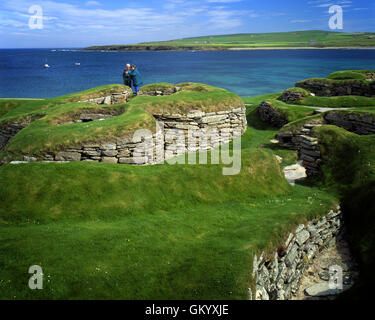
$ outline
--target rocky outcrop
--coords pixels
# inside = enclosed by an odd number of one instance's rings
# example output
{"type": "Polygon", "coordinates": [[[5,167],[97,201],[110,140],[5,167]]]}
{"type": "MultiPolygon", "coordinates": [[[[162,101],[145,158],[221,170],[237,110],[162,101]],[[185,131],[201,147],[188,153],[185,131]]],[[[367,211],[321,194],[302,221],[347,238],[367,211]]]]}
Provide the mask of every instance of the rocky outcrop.
{"type": "Polygon", "coordinates": [[[265,101],[259,105],[258,109],[258,113],[261,120],[265,122],[269,123],[276,127],[280,128],[289,122],[280,114],[280,112],[275,109],[271,104],[265,101]]]}
{"type": "Polygon", "coordinates": [[[318,96],[341,96],[350,95],[365,96],[370,97],[375,96],[375,81],[351,80],[341,80],[319,79],[308,79],[296,83],[295,86],[302,88],[307,89],[312,92],[318,96]]]}
{"type": "Polygon", "coordinates": [[[322,251],[332,238],[339,234],[342,226],[342,216],[339,205],[336,210],[332,210],[325,216],[318,220],[316,219],[305,224],[298,226],[294,233],[290,233],[283,246],[274,252],[271,259],[266,259],[263,252],[258,259],[256,255],[253,260],[253,276],[256,282],[255,300],[287,300],[297,293],[300,285],[300,281],[305,272],[313,262],[315,257],[322,251]]]}

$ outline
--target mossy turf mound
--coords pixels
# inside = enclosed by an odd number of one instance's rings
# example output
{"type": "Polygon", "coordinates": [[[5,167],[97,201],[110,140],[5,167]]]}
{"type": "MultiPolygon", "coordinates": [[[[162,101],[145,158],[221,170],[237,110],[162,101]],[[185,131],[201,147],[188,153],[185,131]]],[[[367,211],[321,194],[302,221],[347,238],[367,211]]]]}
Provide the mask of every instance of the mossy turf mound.
{"type": "Polygon", "coordinates": [[[375,70],[348,70],[344,71],[340,71],[334,72],[327,76],[327,79],[340,80],[348,80],[346,79],[360,80],[373,79],[375,75],[375,70]]]}
{"type": "MultiPolygon", "coordinates": [[[[243,106],[242,100],[235,94],[222,89],[202,84],[186,83],[180,85],[180,90],[172,94],[163,96],[137,96],[126,103],[114,105],[97,105],[86,102],[78,102],[105,96],[127,88],[122,85],[110,85],[92,89],[82,92],[57,98],[40,101],[31,101],[19,102],[5,101],[0,103],[0,108],[3,114],[0,120],[0,128],[13,123],[32,123],[12,137],[7,145],[4,152],[13,156],[28,154],[39,155],[44,152],[55,152],[66,147],[73,147],[85,143],[93,142],[98,143],[119,138],[132,136],[133,132],[138,129],[149,129],[154,131],[156,123],[153,114],[167,113],[171,114],[180,113],[186,114],[193,110],[208,112],[229,110],[243,106]],[[81,113],[100,113],[115,116],[108,119],[86,123],[68,123],[75,120],[81,113]]],[[[158,88],[172,86],[168,84],[155,84],[147,87],[158,88]]]]}

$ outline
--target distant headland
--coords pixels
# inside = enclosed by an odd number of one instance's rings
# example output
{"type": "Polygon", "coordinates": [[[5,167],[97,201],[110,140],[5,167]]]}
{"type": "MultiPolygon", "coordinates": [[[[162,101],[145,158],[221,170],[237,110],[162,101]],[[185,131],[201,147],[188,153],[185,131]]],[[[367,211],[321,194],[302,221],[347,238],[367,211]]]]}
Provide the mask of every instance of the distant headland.
{"type": "Polygon", "coordinates": [[[136,44],[114,45],[92,46],[84,48],[83,50],[94,51],[205,51],[228,50],[257,50],[262,49],[266,50],[275,49],[375,49],[375,33],[347,33],[327,31],[297,31],[295,32],[263,33],[253,33],[205,36],[179,39],[167,41],[140,43],[136,44]]]}

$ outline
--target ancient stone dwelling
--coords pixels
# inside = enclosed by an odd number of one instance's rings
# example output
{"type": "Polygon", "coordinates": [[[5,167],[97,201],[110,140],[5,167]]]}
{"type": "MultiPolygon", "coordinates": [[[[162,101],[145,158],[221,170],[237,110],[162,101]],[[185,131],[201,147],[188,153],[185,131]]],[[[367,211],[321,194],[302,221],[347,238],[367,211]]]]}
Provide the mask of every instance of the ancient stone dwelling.
{"type": "MultiPolygon", "coordinates": [[[[156,111],[152,113],[156,123],[156,129],[148,133],[134,132],[133,134],[103,142],[92,141],[70,146],[56,152],[44,152],[42,157],[30,154],[24,156],[24,161],[84,161],[126,164],[154,164],[173,157],[189,152],[195,152],[201,150],[208,150],[229,142],[233,139],[240,136],[245,132],[247,124],[245,107],[232,107],[224,106],[213,112],[208,112],[202,108],[183,113],[178,111],[170,112],[160,112],[156,111]]],[[[124,103],[128,100],[132,93],[130,89],[122,89],[109,95],[82,100],[79,102],[87,102],[98,105],[108,105],[124,103]]],[[[105,120],[119,115],[113,113],[109,114],[91,112],[89,113],[81,113],[78,118],[68,122],[60,123],[59,125],[105,120]]],[[[22,125],[13,124],[1,130],[3,146],[20,130],[29,125],[26,123],[22,125]]],[[[169,88],[158,90],[141,90],[140,95],[156,96],[171,95],[180,91],[180,87],[169,88]]]]}

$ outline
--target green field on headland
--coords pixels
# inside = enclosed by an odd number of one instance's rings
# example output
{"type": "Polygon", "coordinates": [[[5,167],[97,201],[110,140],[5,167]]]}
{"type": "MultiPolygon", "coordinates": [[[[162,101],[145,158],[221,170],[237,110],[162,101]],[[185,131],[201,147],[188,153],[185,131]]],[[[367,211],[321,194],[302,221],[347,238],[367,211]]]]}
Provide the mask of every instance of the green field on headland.
{"type": "MultiPolygon", "coordinates": [[[[25,119],[33,121],[15,135],[3,148],[0,157],[27,155],[46,147],[65,146],[91,138],[115,136],[125,130],[149,123],[145,119],[148,110],[155,110],[164,105],[169,113],[176,105],[186,111],[191,106],[212,109],[216,105],[225,108],[225,101],[235,107],[246,105],[247,130],[241,138],[241,170],[238,175],[228,176],[222,175],[223,164],[162,164],[143,166],[82,162],[52,163],[39,162],[11,164],[7,159],[0,168],[0,299],[247,299],[249,286],[254,290],[255,284],[251,274],[254,255],[264,251],[268,254],[282,247],[288,234],[300,224],[324,214],[341,202],[347,227],[347,237],[361,268],[361,278],[346,296],[350,298],[363,297],[365,291],[375,283],[373,275],[375,244],[375,134],[362,134],[362,125],[371,129],[375,119],[374,70],[354,71],[332,75],[325,79],[307,79],[282,92],[242,99],[226,90],[200,84],[187,84],[185,89],[167,96],[138,96],[123,104],[101,105],[78,101],[107,94],[123,86],[117,85],[100,87],[84,92],[57,98],[37,101],[0,100],[0,131],[11,123],[22,123],[25,119]],[[270,141],[280,132],[295,132],[312,119],[321,123],[312,131],[319,141],[322,164],[317,175],[292,187],[285,178],[282,169],[298,160],[299,152],[270,141]],[[113,117],[99,121],[64,124],[82,110],[112,113],[113,117]],[[30,265],[42,265],[44,276],[44,290],[30,290],[27,285],[30,265]],[[282,118],[287,124],[280,128],[261,120],[261,105],[265,105],[273,115],[282,118]],[[327,119],[339,119],[330,124],[327,119]],[[70,132],[75,138],[68,140],[70,132]],[[332,106],[335,110],[323,110],[332,106]]],[[[158,89],[176,85],[156,84],[145,89],[158,89]]]]}
{"type": "Polygon", "coordinates": [[[349,33],[325,31],[295,31],[297,32],[253,33],[225,35],[217,35],[187,38],[165,41],[132,44],[93,46],[85,48],[84,50],[125,51],[160,50],[218,50],[241,49],[290,48],[320,48],[351,47],[375,47],[375,33],[349,33]]]}

